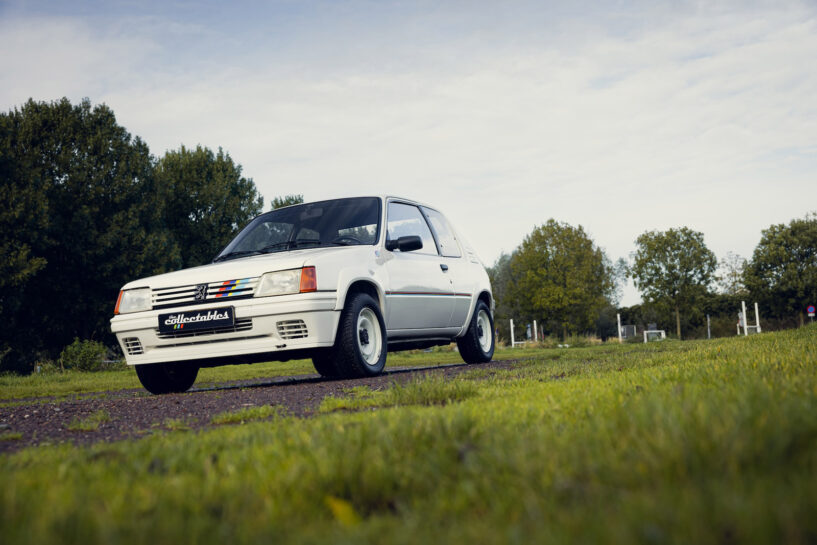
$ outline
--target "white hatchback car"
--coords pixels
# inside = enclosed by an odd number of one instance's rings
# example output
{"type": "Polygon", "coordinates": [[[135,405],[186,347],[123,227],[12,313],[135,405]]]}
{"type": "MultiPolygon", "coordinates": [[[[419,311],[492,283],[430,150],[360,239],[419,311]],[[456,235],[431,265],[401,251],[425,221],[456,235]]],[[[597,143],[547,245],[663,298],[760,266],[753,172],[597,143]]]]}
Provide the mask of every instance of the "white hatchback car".
{"type": "Polygon", "coordinates": [[[185,391],[191,387],[201,367],[310,357],[318,373],[326,377],[347,378],[377,375],[383,371],[388,351],[421,348],[456,342],[463,359],[468,363],[490,362],[494,351],[493,299],[487,273],[474,251],[435,208],[397,197],[358,197],[290,206],[260,215],[248,224],[210,264],[128,282],[120,292],[111,324],[129,364],[134,366],[144,388],[155,394],[185,391]]]}

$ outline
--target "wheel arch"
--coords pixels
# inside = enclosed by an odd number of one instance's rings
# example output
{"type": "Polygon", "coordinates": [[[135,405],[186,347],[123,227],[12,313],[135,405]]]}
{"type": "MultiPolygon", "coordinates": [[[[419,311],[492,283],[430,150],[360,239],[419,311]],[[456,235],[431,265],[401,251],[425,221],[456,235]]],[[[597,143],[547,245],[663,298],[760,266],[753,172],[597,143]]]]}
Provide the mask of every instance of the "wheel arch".
{"type": "Polygon", "coordinates": [[[494,311],[494,302],[491,294],[488,290],[484,290],[477,296],[477,301],[483,301],[487,305],[490,310],[492,315],[494,311]]]}
{"type": "Polygon", "coordinates": [[[369,295],[377,301],[382,313],[385,313],[385,300],[384,295],[380,287],[373,280],[359,278],[352,281],[345,292],[342,297],[338,299],[338,309],[344,309],[350,296],[357,293],[365,293],[369,295]]]}

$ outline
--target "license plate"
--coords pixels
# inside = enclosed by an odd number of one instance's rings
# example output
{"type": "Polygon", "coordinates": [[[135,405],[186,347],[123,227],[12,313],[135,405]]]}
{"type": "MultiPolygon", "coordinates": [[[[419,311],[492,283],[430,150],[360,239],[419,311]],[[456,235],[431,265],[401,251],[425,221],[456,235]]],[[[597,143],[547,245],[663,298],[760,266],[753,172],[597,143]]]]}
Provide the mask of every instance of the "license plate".
{"type": "Polygon", "coordinates": [[[215,309],[205,309],[192,311],[176,312],[159,315],[159,332],[163,332],[183,331],[207,329],[234,325],[234,307],[222,307],[215,309]]]}

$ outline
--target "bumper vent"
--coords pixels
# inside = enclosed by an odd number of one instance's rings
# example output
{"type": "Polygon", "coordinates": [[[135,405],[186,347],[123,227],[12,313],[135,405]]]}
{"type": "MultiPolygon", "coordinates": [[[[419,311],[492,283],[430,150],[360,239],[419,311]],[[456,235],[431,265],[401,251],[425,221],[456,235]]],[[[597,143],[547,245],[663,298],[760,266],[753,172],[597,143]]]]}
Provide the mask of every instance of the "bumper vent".
{"type": "Polygon", "coordinates": [[[296,339],[308,337],[308,330],[304,320],[297,320],[279,321],[276,325],[279,336],[283,339],[296,339]]]}
{"type": "Polygon", "coordinates": [[[131,337],[127,338],[123,338],[123,342],[126,353],[131,356],[143,354],[144,352],[142,345],[139,339],[135,337],[131,337]]]}
{"type": "Polygon", "coordinates": [[[243,319],[236,319],[234,325],[204,329],[194,330],[176,330],[168,332],[157,332],[157,337],[161,339],[176,339],[192,337],[197,337],[240,332],[249,331],[252,329],[252,318],[245,318],[243,319]]]}

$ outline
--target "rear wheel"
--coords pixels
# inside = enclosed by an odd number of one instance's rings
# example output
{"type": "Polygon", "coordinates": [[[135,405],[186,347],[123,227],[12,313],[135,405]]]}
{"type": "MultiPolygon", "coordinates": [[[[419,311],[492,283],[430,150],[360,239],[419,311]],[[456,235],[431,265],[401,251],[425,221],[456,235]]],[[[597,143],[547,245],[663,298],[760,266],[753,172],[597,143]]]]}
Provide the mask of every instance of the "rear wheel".
{"type": "Polygon", "coordinates": [[[144,388],[153,394],[181,393],[188,391],[195,381],[199,370],[198,366],[182,363],[158,363],[158,364],[135,365],[137,375],[144,388]]]}
{"type": "Polygon", "coordinates": [[[457,340],[458,349],[464,361],[468,363],[483,363],[491,361],[494,352],[495,344],[494,326],[489,307],[484,301],[480,300],[477,304],[465,335],[457,340]]]}
{"type": "Polygon", "coordinates": [[[329,353],[339,377],[350,378],[373,376],[380,374],[384,368],[387,354],[387,347],[384,321],[377,302],[369,295],[364,293],[357,293],[350,296],[340,318],[335,345],[329,353]]]}

